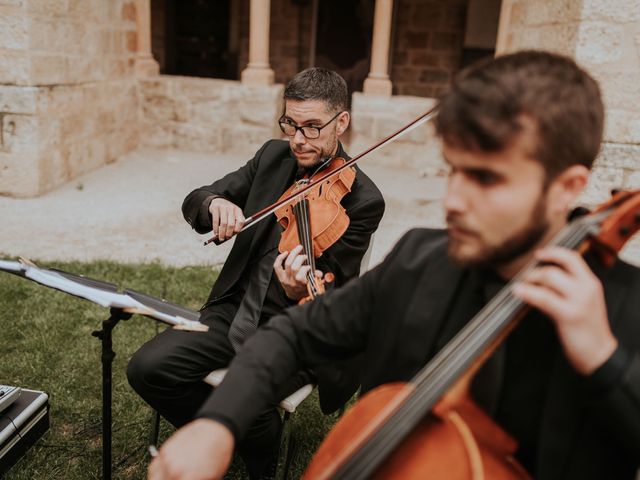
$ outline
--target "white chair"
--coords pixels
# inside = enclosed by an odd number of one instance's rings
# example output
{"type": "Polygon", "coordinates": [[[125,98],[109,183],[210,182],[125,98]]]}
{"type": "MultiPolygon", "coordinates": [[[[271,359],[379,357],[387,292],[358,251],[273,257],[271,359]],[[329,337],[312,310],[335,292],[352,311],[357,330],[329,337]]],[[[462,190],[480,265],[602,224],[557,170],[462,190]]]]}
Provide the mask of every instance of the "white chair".
{"type": "MultiPolygon", "coordinates": [[[[313,391],[313,384],[307,384],[281,401],[278,406],[285,412],[290,413],[288,414],[294,413],[299,404],[313,391]]],[[[222,382],[227,372],[227,369],[217,369],[219,370],[212,371],[203,381],[214,387],[218,387],[222,382]]]]}

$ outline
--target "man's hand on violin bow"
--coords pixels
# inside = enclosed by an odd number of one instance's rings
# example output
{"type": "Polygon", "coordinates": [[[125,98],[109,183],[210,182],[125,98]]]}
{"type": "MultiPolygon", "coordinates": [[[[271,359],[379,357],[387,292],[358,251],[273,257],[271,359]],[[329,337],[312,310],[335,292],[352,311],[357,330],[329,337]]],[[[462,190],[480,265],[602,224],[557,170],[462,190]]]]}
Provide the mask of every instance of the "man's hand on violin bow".
{"type": "Polygon", "coordinates": [[[213,233],[219,240],[223,241],[240,232],[245,222],[245,218],[241,209],[231,202],[223,198],[219,197],[213,199],[209,206],[209,210],[212,220],[212,229],[213,233]]]}
{"type": "MultiPolygon", "coordinates": [[[[307,277],[311,267],[306,264],[307,256],[302,253],[302,246],[298,245],[290,252],[286,251],[277,256],[274,265],[274,271],[286,294],[292,300],[300,300],[308,295],[307,287],[308,281],[307,277]]],[[[316,276],[322,278],[322,273],[316,269],[316,276]]]]}
{"type": "Polygon", "coordinates": [[[151,462],[148,472],[148,480],[217,480],[222,478],[231,461],[234,447],[234,437],[224,425],[209,419],[197,419],[176,431],[161,447],[156,458],[151,462]]]}
{"type": "Polygon", "coordinates": [[[538,309],[547,315],[554,321],[559,338],[568,359],[576,371],[584,375],[590,375],[609,358],[617,348],[617,341],[610,330],[602,285],[598,278],[592,272],[580,254],[574,251],[557,247],[547,247],[536,252],[536,259],[542,264],[536,268],[521,282],[514,287],[514,294],[533,307],[538,309]]]}

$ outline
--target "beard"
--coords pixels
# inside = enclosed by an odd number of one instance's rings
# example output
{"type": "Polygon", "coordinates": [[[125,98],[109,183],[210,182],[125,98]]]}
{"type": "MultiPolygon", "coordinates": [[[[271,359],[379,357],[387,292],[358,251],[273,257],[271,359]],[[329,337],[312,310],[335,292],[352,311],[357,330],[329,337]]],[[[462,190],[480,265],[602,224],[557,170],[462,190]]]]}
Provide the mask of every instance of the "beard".
{"type": "MultiPolygon", "coordinates": [[[[524,227],[496,245],[485,245],[474,255],[460,255],[460,244],[449,237],[448,252],[449,257],[460,265],[470,267],[484,267],[493,268],[507,264],[533,249],[548,232],[550,225],[544,214],[546,209],[546,201],[544,195],[541,195],[532,211],[528,222],[524,227]]],[[[454,216],[447,216],[447,223],[455,225],[458,223],[454,216]]]]}
{"type": "Polygon", "coordinates": [[[332,132],[326,142],[321,145],[319,149],[307,150],[303,149],[302,152],[298,152],[292,148],[293,153],[296,158],[298,166],[302,168],[309,169],[319,166],[323,161],[334,153],[337,149],[338,138],[336,133],[332,132]],[[299,158],[296,153],[307,153],[305,152],[314,153],[305,158],[299,158]]]}

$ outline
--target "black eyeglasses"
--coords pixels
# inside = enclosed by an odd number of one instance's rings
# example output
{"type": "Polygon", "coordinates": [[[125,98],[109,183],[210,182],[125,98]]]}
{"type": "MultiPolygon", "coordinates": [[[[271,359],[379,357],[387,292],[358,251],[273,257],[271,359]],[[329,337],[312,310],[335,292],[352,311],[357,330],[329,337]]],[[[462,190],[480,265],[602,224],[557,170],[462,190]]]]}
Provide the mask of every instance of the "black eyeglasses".
{"type": "Polygon", "coordinates": [[[279,125],[281,130],[285,135],[293,137],[299,129],[301,131],[303,136],[308,139],[317,139],[320,135],[320,131],[336,119],[342,112],[341,110],[333,117],[327,122],[323,125],[318,127],[314,126],[299,126],[289,122],[289,121],[282,118],[279,121],[279,125]]]}

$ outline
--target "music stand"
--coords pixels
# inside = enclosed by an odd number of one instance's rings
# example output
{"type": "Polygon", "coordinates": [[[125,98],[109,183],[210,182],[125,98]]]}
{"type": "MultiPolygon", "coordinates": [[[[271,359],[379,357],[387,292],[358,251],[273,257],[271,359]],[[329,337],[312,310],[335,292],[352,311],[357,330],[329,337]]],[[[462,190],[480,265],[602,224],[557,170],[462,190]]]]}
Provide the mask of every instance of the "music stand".
{"type": "Polygon", "coordinates": [[[199,322],[198,312],[134,290],[126,289],[119,293],[117,285],[107,282],[55,269],[40,268],[27,259],[22,258],[17,262],[0,259],[0,270],[92,302],[110,309],[110,317],[102,322],[102,329],[93,331],[91,335],[101,340],[102,386],[102,436],[103,480],[111,480],[112,432],[112,365],[115,355],[112,346],[112,331],[121,320],[127,320],[134,314],[146,316],[170,325],[177,329],[192,331],[207,331],[209,327],[199,322]]]}

